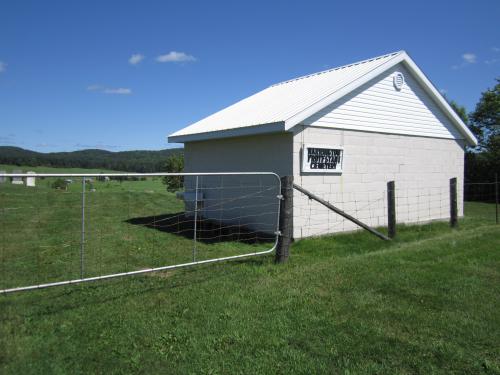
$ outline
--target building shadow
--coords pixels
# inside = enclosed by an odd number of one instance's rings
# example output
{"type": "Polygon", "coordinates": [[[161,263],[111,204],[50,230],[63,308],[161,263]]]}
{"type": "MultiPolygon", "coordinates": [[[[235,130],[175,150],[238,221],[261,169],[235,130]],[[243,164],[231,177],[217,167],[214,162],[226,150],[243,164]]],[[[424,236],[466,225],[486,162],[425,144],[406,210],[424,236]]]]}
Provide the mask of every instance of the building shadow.
{"type": "MultiPolygon", "coordinates": [[[[249,244],[254,244],[274,241],[276,237],[272,234],[256,231],[243,225],[236,223],[221,222],[216,220],[200,217],[196,222],[196,240],[203,243],[210,244],[224,242],[239,242],[249,244]]],[[[154,216],[136,217],[124,221],[129,224],[140,226],[166,233],[177,235],[191,240],[194,238],[195,230],[195,221],[193,217],[187,217],[184,212],[176,212],[178,213],[163,214],[154,216]]]]}

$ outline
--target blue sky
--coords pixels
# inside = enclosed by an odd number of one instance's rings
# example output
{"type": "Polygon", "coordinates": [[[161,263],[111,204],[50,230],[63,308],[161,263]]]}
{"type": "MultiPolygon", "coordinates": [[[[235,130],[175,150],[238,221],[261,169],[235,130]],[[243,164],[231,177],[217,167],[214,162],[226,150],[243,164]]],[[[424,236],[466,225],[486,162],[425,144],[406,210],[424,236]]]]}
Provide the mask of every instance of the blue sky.
{"type": "Polygon", "coordinates": [[[0,5],[0,145],[13,145],[45,152],[93,148],[113,150],[158,149],[175,146],[166,142],[167,135],[273,83],[309,73],[402,49],[406,50],[437,87],[469,110],[473,109],[482,91],[494,85],[494,78],[500,76],[500,2],[496,1],[353,1],[199,1],[6,1],[0,5]]]}

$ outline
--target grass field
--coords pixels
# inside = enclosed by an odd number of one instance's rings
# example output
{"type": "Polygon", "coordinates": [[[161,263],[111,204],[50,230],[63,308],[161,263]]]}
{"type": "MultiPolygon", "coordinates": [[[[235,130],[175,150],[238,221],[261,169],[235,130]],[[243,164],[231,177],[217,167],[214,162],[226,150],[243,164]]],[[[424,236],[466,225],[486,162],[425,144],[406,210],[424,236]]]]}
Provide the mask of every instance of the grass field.
{"type": "MultiPolygon", "coordinates": [[[[188,262],[193,261],[193,243],[192,228],[182,224],[188,220],[192,227],[192,219],[186,219],[183,214],[184,204],[166,189],[160,178],[155,177],[142,181],[97,181],[87,182],[85,198],[85,228],[84,277],[91,277],[188,262]],[[157,225],[158,229],[151,229],[152,224],[157,225]],[[175,219],[164,219],[172,215],[175,219]]],[[[0,185],[0,261],[0,289],[80,278],[80,257],[82,214],[82,187],[80,178],[74,178],[65,191],[51,188],[55,178],[37,179],[37,187],[29,187],[7,183],[0,185]]],[[[196,245],[196,261],[271,249],[272,244],[265,242],[248,244],[225,241],[214,243],[198,241],[196,245]]],[[[199,237],[207,231],[198,233],[199,237]]]]}
{"type": "MultiPolygon", "coordinates": [[[[217,264],[123,279],[0,296],[0,374],[60,373],[265,374],[368,373],[463,373],[500,374],[500,229],[491,218],[492,206],[474,203],[466,206],[466,216],[455,231],[445,223],[400,227],[397,240],[388,243],[362,232],[297,241],[292,248],[290,261],[284,265],[274,265],[272,256],[217,264]]],[[[41,278],[59,278],[78,273],[78,239],[79,211],[72,213],[80,198],[77,190],[57,195],[58,210],[48,210],[56,193],[42,182],[32,201],[26,198],[25,187],[5,186],[2,207],[40,204],[44,207],[27,216],[26,210],[7,215],[2,224],[2,282],[11,285],[41,278]],[[27,247],[4,236],[34,238],[33,249],[43,246],[44,252],[33,260],[27,247]],[[55,223],[41,234],[34,225],[18,225],[27,220],[37,223],[55,223]],[[63,252],[58,245],[61,241],[68,245],[63,252]]],[[[112,234],[125,228],[124,218],[182,209],[181,205],[158,181],[96,183],[97,194],[90,199],[89,222],[94,222],[88,231],[97,235],[88,239],[88,272],[99,272],[103,264],[117,271],[128,266],[190,257],[185,238],[140,227],[119,238],[112,234]],[[160,244],[168,240],[178,252],[162,253],[160,244]]],[[[226,243],[200,246],[201,257],[253,250],[260,245],[226,243]]]]}

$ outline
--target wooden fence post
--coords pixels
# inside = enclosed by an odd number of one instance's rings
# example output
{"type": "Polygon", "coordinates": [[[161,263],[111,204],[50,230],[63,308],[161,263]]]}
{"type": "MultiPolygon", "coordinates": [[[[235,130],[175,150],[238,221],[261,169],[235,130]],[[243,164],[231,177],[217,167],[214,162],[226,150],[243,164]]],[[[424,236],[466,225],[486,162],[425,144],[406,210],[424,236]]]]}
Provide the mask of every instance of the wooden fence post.
{"type": "Polygon", "coordinates": [[[388,237],[393,239],[396,235],[396,215],[395,192],[395,182],[390,180],[387,184],[387,197],[388,207],[388,237]]]}
{"type": "Polygon", "coordinates": [[[450,226],[455,229],[458,225],[458,218],[457,197],[457,178],[451,178],[450,181],[450,226]]]}
{"type": "Polygon", "coordinates": [[[281,193],[282,197],[280,205],[279,229],[280,233],[276,250],[275,259],[276,264],[286,262],[289,256],[289,250],[293,236],[293,176],[285,176],[281,178],[281,193]]]}

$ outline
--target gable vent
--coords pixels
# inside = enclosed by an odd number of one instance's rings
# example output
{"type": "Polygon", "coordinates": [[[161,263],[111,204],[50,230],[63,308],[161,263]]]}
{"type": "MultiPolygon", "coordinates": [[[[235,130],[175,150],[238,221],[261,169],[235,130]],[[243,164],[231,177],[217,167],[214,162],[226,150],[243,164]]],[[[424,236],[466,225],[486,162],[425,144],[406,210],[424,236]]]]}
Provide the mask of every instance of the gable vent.
{"type": "Polygon", "coordinates": [[[401,90],[405,82],[404,75],[400,72],[396,72],[393,77],[393,82],[394,86],[398,91],[401,90]]]}

